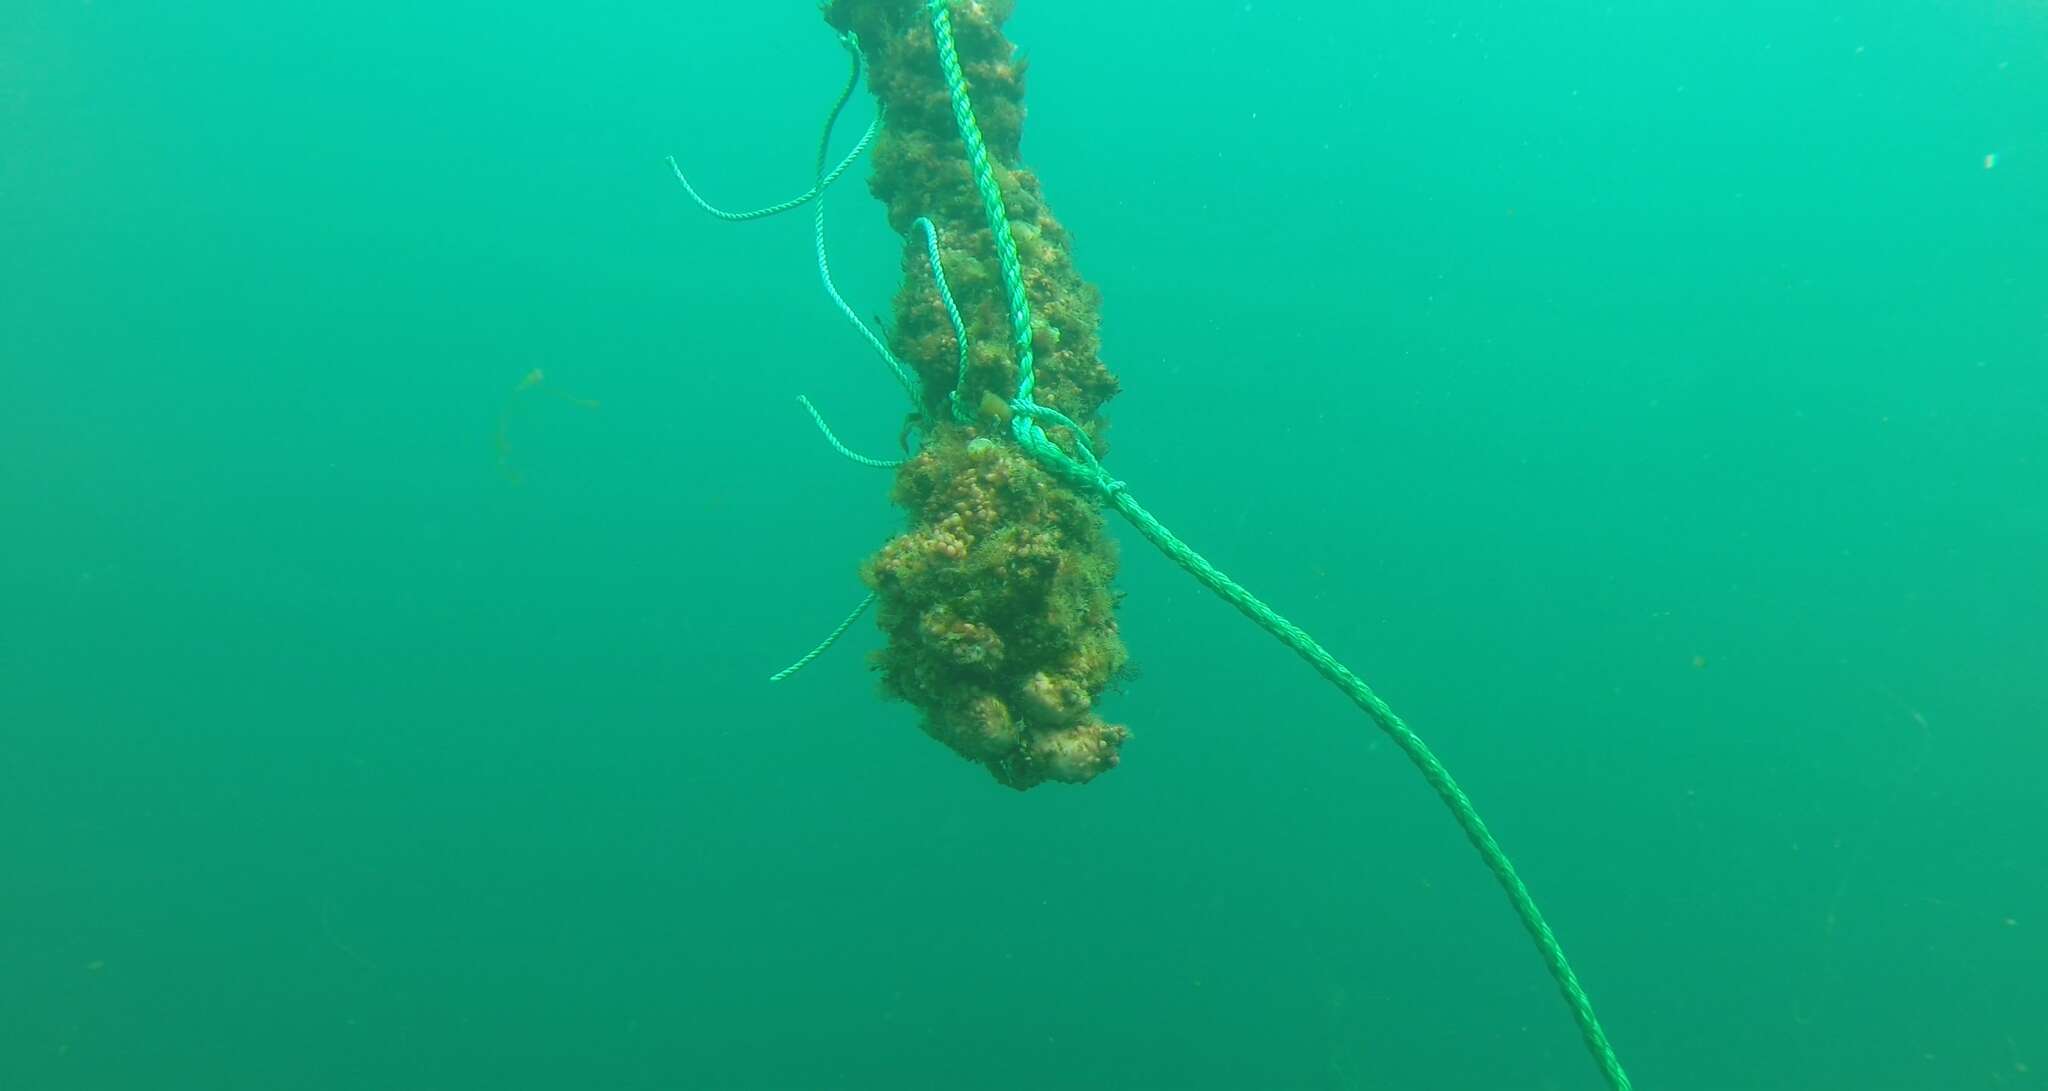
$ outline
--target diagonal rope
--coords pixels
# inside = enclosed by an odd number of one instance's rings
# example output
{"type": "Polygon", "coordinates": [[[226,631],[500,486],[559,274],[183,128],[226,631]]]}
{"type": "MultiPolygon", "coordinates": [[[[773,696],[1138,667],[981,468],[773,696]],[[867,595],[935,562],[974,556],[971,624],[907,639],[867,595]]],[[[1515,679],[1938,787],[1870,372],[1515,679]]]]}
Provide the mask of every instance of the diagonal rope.
{"type": "Polygon", "coordinates": [[[989,161],[985,141],[972,111],[952,29],[947,0],[932,0],[929,9],[939,60],[951,93],[951,109],[965,148],[999,258],[1014,347],[1018,355],[1020,379],[1017,398],[1029,401],[1035,384],[1031,330],[1030,305],[1023,283],[1021,267],[1000,189],[989,161]]]}
{"type": "Polygon", "coordinates": [[[957,126],[970,161],[1001,264],[1020,376],[1013,427],[1020,444],[1060,473],[1104,497],[1148,540],[1187,572],[1297,654],[1360,707],[1423,775],[1498,881],[1566,1001],[1585,1044],[1613,1091],[1630,1091],[1631,1084],[1561,946],[1522,879],[1469,798],[1433,751],[1371,688],[1306,633],[1223,573],[1159,522],[1097,464],[1082,431],[1069,420],[1033,402],[1029,307],[1004,205],[970,103],[953,36],[947,0],[929,0],[931,23],[957,126]],[[1075,460],[1046,438],[1038,419],[1050,419],[1071,430],[1083,460],[1075,460]]]}
{"type": "Polygon", "coordinates": [[[876,595],[870,591],[861,602],[825,639],[794,663],[771,676],[769,682],[774,683],[784,680],[801,670],[828,650],[874,603],[876,595]]]}
{"type": "Polygon", "coordinates": [[[814,240],[817,267],[827,296],[887,366],[915,406],[922,406],[922,387],[914,371],[897,357],[845,300],[833,280],[826,249],[824,193],[869,148],[880,132],[886,116],[879,112],[855,146],[831,168],[827,169],[832,133],[866,70],[866,59],[856,35],[847,32],[839,39],[851,58],[848,77],[828,115],[819,139],[814,168],[815,183],[802,195],[777,204],[744,212],[731,212],[712,205],[700,195],[672,156],[667,160],[689,197],[707,213],[731,223],[766,218],[815,201],[814,240]]]}

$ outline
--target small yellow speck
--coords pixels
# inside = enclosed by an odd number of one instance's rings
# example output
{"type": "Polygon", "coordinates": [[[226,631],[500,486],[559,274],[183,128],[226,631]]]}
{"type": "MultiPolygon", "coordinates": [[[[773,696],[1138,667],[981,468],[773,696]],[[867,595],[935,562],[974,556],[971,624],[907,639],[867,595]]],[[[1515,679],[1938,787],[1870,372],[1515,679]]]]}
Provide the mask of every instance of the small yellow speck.
{"type": "Polygon", "coordinates": [[[85,969],[90,972],[97,973],[103,971],[106,965],[104,960],[96,959],[88,962],[85,966],[85,969]]]}
{"type": "Polygon", "coordinates": [[[1997,164],[1997,157],[1995,153],[1989,153],[1984,156],[1983,163],[1984,170],[1990,170],[1995,168],[1997,164]]]}

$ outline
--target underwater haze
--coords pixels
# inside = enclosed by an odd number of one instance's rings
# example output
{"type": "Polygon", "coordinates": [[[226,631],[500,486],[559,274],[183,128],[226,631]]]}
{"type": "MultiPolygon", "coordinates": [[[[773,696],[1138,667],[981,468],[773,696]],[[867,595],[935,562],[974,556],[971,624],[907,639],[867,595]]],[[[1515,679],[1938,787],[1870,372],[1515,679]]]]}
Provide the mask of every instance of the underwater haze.
{"type": "MultiPolygon", "coordinates": [[[[744,209],[800,194],[848,60],[813,3],[295,4],[25,0],[0,17],[0,1079],[7,1091],[698,1089],[1593,1089],[1603,1085],[1526,934],[1432,791],[1350,702],[1122,525],[1121,630],[1138,670],[1102,709],[1132,731],[1119,767],[1088,784],[1012,792],[920,732],[914,709],[880,696],[872,615],[801,673],[769,683],[861,602],[860,562],[903,526],[886,473],[837,459],[795,399],[806,394],[853,450],[897,452],[903,393],[818,287],[808,210],[737,226],[704,216],[670,173],[672,154],[712,202],[744,209]]],[[[1104,302],[1103,357],[1120,378],[1107,465],[1162,521],[1355,668],[1438,750],[1522,869],[1639,1089],[1854,1091],[2048,1088],[2048,6],[2038,1],[1400,4],[1019,0],[1008,33],[1030,56],[1024,153],[1104,302]]],[[[833,272],[858,315],[886,314],[905,261],[860,162],[831,194],[833,272]]],[[[838,127],[837,152],[874,116],[864,88],[838,127]]]]}

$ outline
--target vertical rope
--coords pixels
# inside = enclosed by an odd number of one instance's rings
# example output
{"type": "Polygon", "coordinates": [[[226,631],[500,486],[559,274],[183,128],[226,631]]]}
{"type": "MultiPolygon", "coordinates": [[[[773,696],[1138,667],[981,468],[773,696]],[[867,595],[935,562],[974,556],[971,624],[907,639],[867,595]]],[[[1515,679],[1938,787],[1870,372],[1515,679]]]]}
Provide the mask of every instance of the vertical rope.
{"type": "Polygon", "coordinates": [[[1018,399],[1030,400],[1035,385],[1029,301],[1023,285],[1021,267],[1001,192],[991,167],[985,143],[972,109],[952,30],[949,7],[946,0],[933,0],[930,10],[940,64],[950,92],[952,111],[963,141],[998,256],[1019,369],[1018,399]]]}
{"type": "Polygon", "coordinates": [[[879,133],[882,122],[881,116],[874,119],[855,146],[828,172],[825,168],[831,135],[838,120],[857,88],[864,62],[855,39],[849,34],[841,40],[851,54],[852,63],[847,81],[831,109],[821,135],[813,186],[800,196],[772,205],[742,212],[728,211],[714,206],[702,197],[686,176],[673,156],[668,157],[668,162],[687,195],[708,214],[729,222],[740,222],[769,217],[794,209],[822,195],[867,149],[879,133]]]}

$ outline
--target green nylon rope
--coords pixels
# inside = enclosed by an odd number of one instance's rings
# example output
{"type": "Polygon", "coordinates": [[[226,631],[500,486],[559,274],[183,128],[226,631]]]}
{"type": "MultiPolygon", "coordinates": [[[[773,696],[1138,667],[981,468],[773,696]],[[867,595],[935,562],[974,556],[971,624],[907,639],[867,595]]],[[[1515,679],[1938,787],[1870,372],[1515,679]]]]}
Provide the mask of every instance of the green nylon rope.
{"type": "Polygon", "coordinates": [[[1433,751],[1370,687],[1306,633],[1223,573],[1154,518],[1126,490],[1110,493],[1110,501],[1142,535],[1194,577],[1296,653],[1360,707],[1423,775],[1498,881],[1564,997],[1586,1045],[1610,1086],[1617,1091],[1628,1091],[1632,1086],[1561,946],[1522,879],[1468,797],[1433,751]]]}
{"type": "Polygon", "coordinates": [[[879,116],[873,120],[859,141],[829,172],[824,169],[831,135],[837,121],[857,88],[864,61],[855,38],[849,34],[841,41],[854,57],[848,80],[831,110],[821,135],[814,185],[804,193],[781,203],[741,212],[727,211],[712,205],[700,195],[688,179],[673,156],[668,157],[669,165],[691,199],[710,215],[729,222],[740,222],[770,217],[792,210],[820,196],[863,154],[878,135],[884,120],[879,116]]]}
{"type": "Polygon", "coordinates": [[[825,232],[825,200],[821,197],[817,202],[814,213],[814,239],[815,263],[827,296],[882,360],[905,391],[914,409],[922,406],[922,384],[914,371],[891,351],[881,337],[860,318],[836,287],[829,264],[825,232]]]}
{"type": "Polygon", "coordinates": [[[834,451],[850,461],[860,465],[872,468],[892,469],[902,466],[905,460],[878,459],[855,452],[840,441],[824,419],[822,414],[805,395],[798,395],[798,401],[809,414],[817,427],[834,451]]]}
{"type": "Polygon", "coordinates": [[[970,359],[967,333],[963,318],[944,274],[936,226],[926,217],[920,217],[912,223],[924,236],[928,261],[935,285],[956,338],[958,362],[957,382],[947,396],[956,421],[964,423],[973,418],[959,398],[965,387],[970,359]]]}
{"type": "Polygon", "coordinates": [[[1000,188],[994,177],[983,138],[971,108],[951,26],[950,13],[946,0],[936,0],[929,6],[939,59],[951,93],[951,108],[973,170],[974,178],[999,258],[1020,375],[1017,398],[1029,402],[1035,386],[1029,302],[1022,281],[1021,268],[1000,188]]]}
{"type": "MultiPolygon", "coordinates": [[[[825,168],[832,130],[865,69],[867,61],[856,36],[849,32],[840,38],[851,59],[848,81],[827,119],[816,157],[816,171],[819,176],[813,220],[816,265],[826,294],[886,365],[905,391],[913,408],[922,406],[922,386],[914,371],[896,356],[844,299],[833,280],[826,246],[824,189],[829,183],[825,168]]],[[[880,113],[852,155],[859,154],[884,121],[880,113]]]]}
{"type": "Polygon", "coordinates": [[[797,673],[828,650],[875,602],[877,596],[870,591],[855,609],[822,641],[794,663],[770,676],[769,683],[779,682],[797,673]]]}
{"type": "Polygon", "coordinates": [[[1149,541],[1199,581],[1307,661],[1320,674],[1354,701],[1424,776],[1500,884],[1565,999],[1593,1058],[1613,1091],[1629,1091],[1632,1086],[1560,944],[1510,860],[1482,820],[1473,803],[1429,747],[1369,686],[1302,630],[1223,573],[1159,522],[1096,463],[1082,432],[1071,421],[1031,402],[1032,369],[1029,310],[1006,211],[974,118],[953,38],[947,0],[930,0],[931,22],[953,109],[996,244],[1009,304],[1013,340],[1019,352],[1020,388],[1013,405],[1020,410],[1015,431],[1022,443],[1064,476],[1081,480],[1102,494],[1149,541]],[[1034,421],[1045,416],[1072,430],[1086,465],[1076,462],[1048,440],[1034,421]]]}
{"type": "Polygon", "coordinates": [[[744,212],[731,212],[712,205],[699,194],[672,155],[667,162],[688,196],[708,214],[728,222],[742,222],[775,216],[814,201],[814,239],[817,268],[827,295],[887,366],[907,394],[913,407],[922,407],[922,387],[915,373],[891,352],[879,336],[869,328],[838,291],[830,269],[825,240],[825,193],[872,144],[886,119],[879,113],[853,148],[832,167],[827,169],[831,138],[838,121],[858,86],[867,64],[856,35],[848,32],[839,39],[849,55],[848,78],[835,100],[821,131],[815,161],[813,186],[803,194],[780,203],[744,212]]]}

